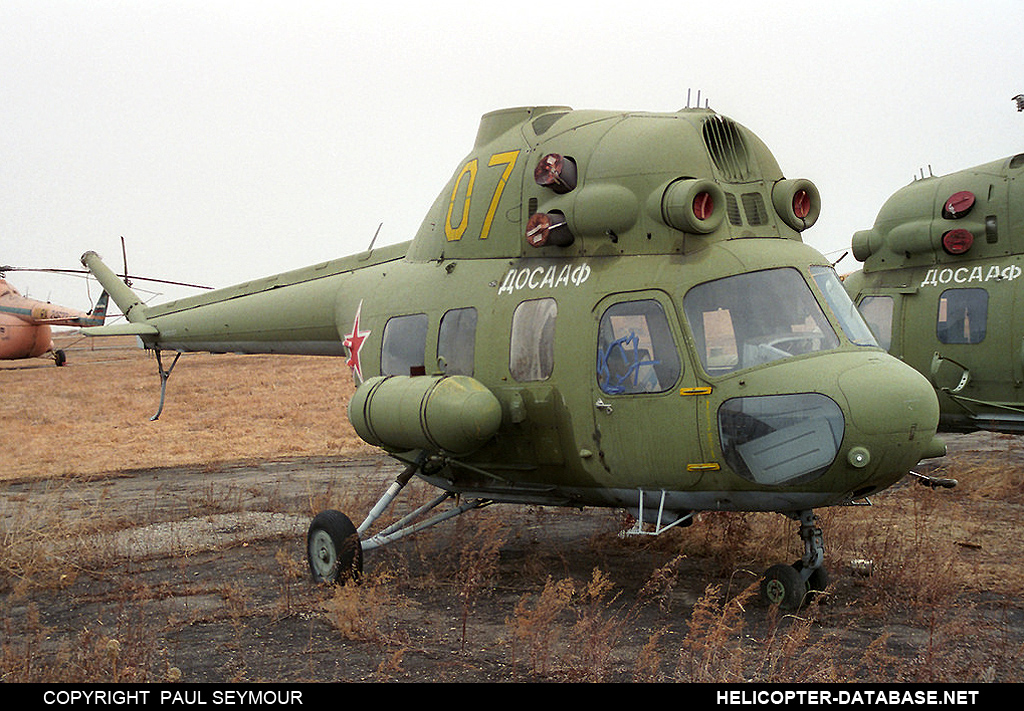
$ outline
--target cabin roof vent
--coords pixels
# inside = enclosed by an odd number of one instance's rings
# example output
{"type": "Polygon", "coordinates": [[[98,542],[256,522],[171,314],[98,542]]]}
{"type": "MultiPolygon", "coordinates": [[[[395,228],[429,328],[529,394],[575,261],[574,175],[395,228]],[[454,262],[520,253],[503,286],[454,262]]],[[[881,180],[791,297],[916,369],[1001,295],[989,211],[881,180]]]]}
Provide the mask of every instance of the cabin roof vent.
{"type": "Polygon", "coordinates": [[[730,119],[717,115],[712,115],[705,120],[702,129],[702,136],[712,160],[724,179],[729,182],[745,182],[751,178],[752,170],[750,154],[741,130],[737,124],[730,119]]]}

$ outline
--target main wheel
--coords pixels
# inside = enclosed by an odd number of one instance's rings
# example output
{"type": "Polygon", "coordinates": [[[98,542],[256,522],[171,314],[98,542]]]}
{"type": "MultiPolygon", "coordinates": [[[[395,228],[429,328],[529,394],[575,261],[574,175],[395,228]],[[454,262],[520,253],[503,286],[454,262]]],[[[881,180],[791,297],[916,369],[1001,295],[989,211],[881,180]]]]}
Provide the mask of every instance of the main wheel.
{"type": "MultiPolygon", "coordinates": [[[[822,566],[812,570],[806,584],[808,592],[815,593],[821,593],[825,591],[829,583],[829,576],[827,570],[822,566]]],[[[793,566],[802,576],[803,565],[803,561],[796,561],[793,566]]]]}
{"type": "Polygon", "coordinates": [[[348,517],[336,510],[327,510],[317,514],[309,526],[307,537],[307,559],[313,579],[317,582],[343,583],[358,578],[362,571],[362,548],[356,528],[348,517]]]}
{"type": "Polygon", "coordinates": [[[807,586],[798,570],[794,566],[783,564],[777,564],[767,570],[761,582],[761,595],[770,605],[778,605],[781,609],[790,610],[797,610],[802,603],[807,592],[807,586]]]}

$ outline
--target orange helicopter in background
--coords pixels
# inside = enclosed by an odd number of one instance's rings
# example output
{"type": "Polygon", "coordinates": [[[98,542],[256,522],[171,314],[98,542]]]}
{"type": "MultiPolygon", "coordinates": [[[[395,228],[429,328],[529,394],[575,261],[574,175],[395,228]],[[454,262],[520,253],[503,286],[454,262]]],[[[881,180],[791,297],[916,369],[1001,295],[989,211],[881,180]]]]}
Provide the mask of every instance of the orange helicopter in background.
{"type": "Polygon", "coordinates": [[[50,355],[58,367],[66,364],[66,354],[61,350],[55,349],[52,339],[51,326],[79,327],[104,325],[109,295],[104,291],[100,296],[94,308],[88,313],[47,302],[28,298],[22,295],[5,280],[0,277],[0,360],[26,359],[50,355]]]}
{"type": "MultiPolygon", "coordinates": [[[[92,310],[88,313],[44,301],[36,300],[23,296],[4,279],[7,272],[31,272],[70,275],[89,275],[88,270],[80,269],[22,267],[18,266],[0,265],[0,360],[11,360],[33,358],[48,355],[53,358],[56,366],[62,366],[67,362],[66,353],[55,348],[52,340],[51,327],[65,327],[74,328],[103,326],[107,316],[108,294],[104,289],[92,310]]],[[[206,290],[212,287],[178,281],[129,275],[125,242],[122,236],[121,247],[124,269],[120,277],[128,287],[134,280],[206,290]]],[[[121,318],[115,311],[114,318],[121,318]]]]}

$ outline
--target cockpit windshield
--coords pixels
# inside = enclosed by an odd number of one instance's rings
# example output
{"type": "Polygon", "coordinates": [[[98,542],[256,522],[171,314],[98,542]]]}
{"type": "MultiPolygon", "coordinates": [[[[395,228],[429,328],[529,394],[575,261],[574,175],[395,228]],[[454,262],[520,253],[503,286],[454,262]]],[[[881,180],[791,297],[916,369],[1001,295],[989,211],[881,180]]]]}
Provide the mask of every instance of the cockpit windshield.
{"type": "Polygon", "coordinates": [[[706,372],[711,375],[722,375],[788,357],[829,350],[838,347],[839,340],[804,278],[796,269],[788,267],[735,275],[699,285],[691,289],[684,297],[684,311],[697,345],[697,351],[706,372]]]}

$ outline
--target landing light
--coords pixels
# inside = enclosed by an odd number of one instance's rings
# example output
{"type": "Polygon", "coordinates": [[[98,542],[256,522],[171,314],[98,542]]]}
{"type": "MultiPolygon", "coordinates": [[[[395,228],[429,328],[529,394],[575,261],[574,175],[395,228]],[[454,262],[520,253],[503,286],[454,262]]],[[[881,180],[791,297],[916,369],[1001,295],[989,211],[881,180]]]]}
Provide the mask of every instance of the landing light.
{"type": "Polygon", "coordinates": [[[970,231],[961,228],[948,231],[942,237],[942,244],[945,251],[952,255],[958,255],[966,253],[973,246],[973,235],[970,231]]]}

